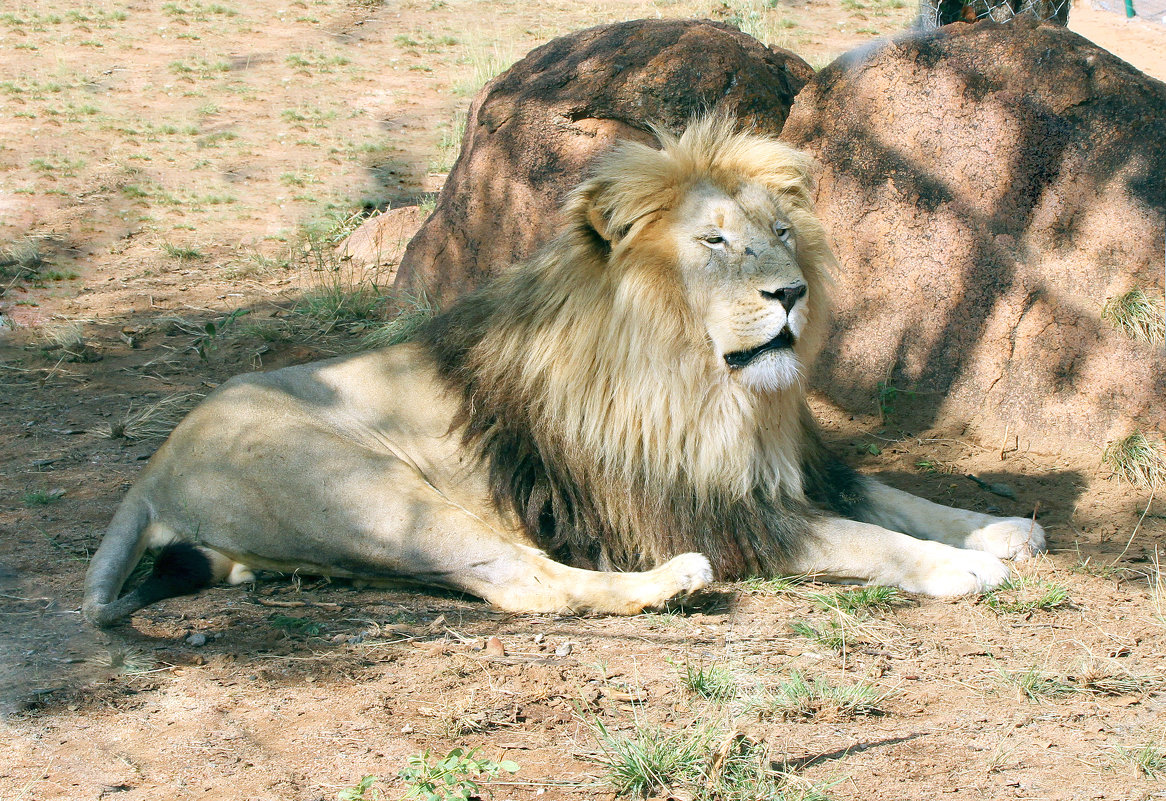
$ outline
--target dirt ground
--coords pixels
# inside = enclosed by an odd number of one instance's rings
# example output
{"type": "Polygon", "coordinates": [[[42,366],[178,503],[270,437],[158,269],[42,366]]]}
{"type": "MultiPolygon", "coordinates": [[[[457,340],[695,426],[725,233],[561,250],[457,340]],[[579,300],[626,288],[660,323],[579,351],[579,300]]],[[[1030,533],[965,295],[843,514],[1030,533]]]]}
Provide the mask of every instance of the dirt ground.
{"type": "MultiPolygon", "coordinates": [[[[451,131],[484,77],[555,35],[597,23],[657,15],[730,18],[820,67],[844,50],[907,25],[912,10],[901,0],[812,0],[807,4],[615,0],[595,2],[293,0],[289,1],[8,0],[0,10],[0,727],[0,799],[337,799],[402,797],[409,756],[428,753],[432,762],[459,746],[519,768],[481,781],[483,796],[507,799],[612,797],[611,754],[623,744],[661,744],[676,752],[680,736],[704,735],[713,775],[748,750],[783,778],[780,798],[893,799],[1138,799],[1165,796],[1166,587],[1156,563],[1166,536],[1166,500],[1111,479],[1094,452],[1059,453],[1042,441],[985,442],[963,432],[913,430],[908,396],[853,418],[817,400],[832,441],[865,470],[933,500],[1010,515],[1036,515],[1050,534],[1050,554],[1017,566],[1014,587],[980,598],[940,601],[902,596],[860,599],[827,585],[757,582],[718,586],[685,608],[626,619],[504,615],[471,598],[412,590],[372,590],[285,575],[155,605],[112,634],[94,634],[77,612],[85,565],[116,505],[170,425],[217,383],[242,370],[276,367],[360,348],[380,317],[391,265],[365,268],[336,260],[331,248],[367,210],[430,202],[453,156],[451,131]],[[794,702],[789,680],[798,674],[818,683],[808,701],[794,702]],[[985,490],[967,475],[1007,486],[1006,497],[985,490]]],[[[1159,78],[1166,77],[1166,29],[1077,7],[1070,26],[1159,78]]],[[[692,799],[701,790],[676,785],[671,797],[692,799]]]]}

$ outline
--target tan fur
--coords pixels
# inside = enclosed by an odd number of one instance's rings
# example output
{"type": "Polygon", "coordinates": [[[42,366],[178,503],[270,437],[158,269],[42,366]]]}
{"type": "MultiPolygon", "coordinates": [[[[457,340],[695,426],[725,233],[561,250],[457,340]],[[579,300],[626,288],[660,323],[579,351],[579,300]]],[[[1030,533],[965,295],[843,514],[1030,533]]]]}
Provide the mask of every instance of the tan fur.
{"type": "Polygon", "coordinates": [[[771,139],[737,131],[730,119],[710,118],[693,124],[680,139],[661,134],[661,150],[626,143],[604,159],[565,205],[566,230],[538,254],[434,320],[415,344],[231,380],[189,415],[155,456],[115,517],[86,577],[85,613],[104,626],[136,609],[133,598],[114,600],[134,564],[159,530],[222,556],[211,560],[215,577],[247,578],[246,567],[313,572],[372,580],[405,579],[463,589],[509,610],[631,613],[703,587],[713,578],[788,571],[894,584],[934,594],[956,594],[995,585],[1008,574],[996,556],[1021,556],[1044,543],[1038,525],[1019,535],[1019,523],[948,509],[854,477],[859,523],[811,508],[810,501],[831,497],[830,470],[805,405],[802,378],[826,333],[831,252],[811,204],[809,158],[771,139]],[[581,565],[632,571],[606,572],[561,565],[540,548],[581,565]],[[912,535],[944,540],[928,543],[879,527],[890,521],[912,535]]]}

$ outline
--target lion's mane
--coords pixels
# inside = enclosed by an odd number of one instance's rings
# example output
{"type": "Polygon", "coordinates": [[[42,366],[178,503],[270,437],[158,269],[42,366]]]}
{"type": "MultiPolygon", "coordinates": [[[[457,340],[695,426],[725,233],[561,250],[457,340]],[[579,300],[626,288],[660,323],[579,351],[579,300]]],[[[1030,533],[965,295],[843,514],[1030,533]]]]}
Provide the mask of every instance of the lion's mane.
{"type": "Polygon", "coordinates": [[[807,367],[822,338],[827,319],[827,284],[832,258],[810,197],[808,157],[771,139],[736,131],[732,120],[713,118],[692,124],[680,139],[659,133],[662,149],[626,142],[598,162],[591,178],[571,194],[564,208],[565,230],[535,256],[462,299],[430,322],[421,335],[446,383],[460,395],[465,444],[488,464],[495,504],[514,509],[539,546],[569,564],[607,569],[646,569],[684,551],[707,554],[721,579],[776,572],[807,534],[808,497],[844,507],[853,475],[821,457],[821,446],[800,387],[762,394],[734,382],[717,359],[687,297],[673,247],[659,225],[698,181],[711,181],[731,191],[744,181],[759,182],[781,198],[797,234],[799,262],[810,288],[809,324],[794,350],[807,367]]]}

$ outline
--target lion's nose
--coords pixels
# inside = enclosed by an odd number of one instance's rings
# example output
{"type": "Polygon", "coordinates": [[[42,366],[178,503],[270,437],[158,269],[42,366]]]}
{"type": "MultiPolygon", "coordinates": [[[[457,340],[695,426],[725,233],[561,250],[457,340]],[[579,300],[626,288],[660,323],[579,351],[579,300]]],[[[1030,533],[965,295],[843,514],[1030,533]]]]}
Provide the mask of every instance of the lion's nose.
{"type": "Polygon", "coordinates": [[[762,290],[760,291],[763,297],[770,300],[776,300],[780,303],[788,314],[796,302],[806,294],[807,290],[807,285],[803,283],[797,284],[771,291],[762,290]]]}

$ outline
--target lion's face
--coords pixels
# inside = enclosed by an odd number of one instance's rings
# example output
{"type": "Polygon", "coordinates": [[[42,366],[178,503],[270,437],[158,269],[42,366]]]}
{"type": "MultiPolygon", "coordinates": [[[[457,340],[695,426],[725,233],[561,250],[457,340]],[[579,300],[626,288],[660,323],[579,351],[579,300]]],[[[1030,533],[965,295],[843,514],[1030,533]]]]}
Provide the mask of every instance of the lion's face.
{"type": "Polygon", "coordinates": [[[672,230],[682,276],[697,316],[701,319],[718,364],[735,379],[756,390],[782,390],[798,381],[806,351],[798,345],[809,323],[810,295],[813,290],[798,262],[798,239],[790,214],[762,184],[743,183],[732,193],[705,181],[691,188],[672,216],[672,230]]]}

